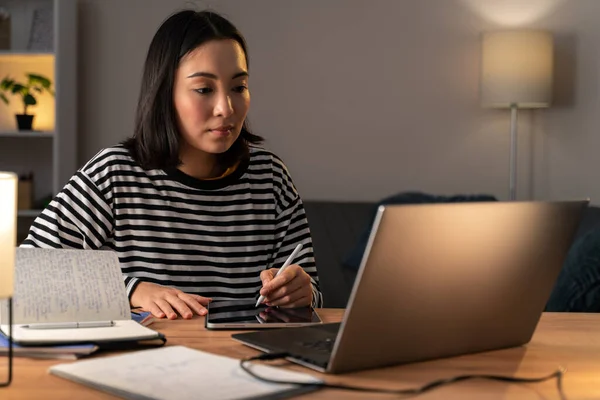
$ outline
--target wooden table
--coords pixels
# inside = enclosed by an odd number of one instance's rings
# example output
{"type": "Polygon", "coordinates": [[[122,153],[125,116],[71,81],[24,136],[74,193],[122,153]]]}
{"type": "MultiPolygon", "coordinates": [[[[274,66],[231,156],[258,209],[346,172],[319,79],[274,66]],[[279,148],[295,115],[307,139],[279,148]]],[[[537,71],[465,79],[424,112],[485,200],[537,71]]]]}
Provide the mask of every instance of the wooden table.
{"type": "MultiPolygon", "coordinates": [[[[334,376],[327,376],[313,372],[329,381],[357,385],[392,388],[406,388],[418,386],[433,380],[471,373],[487,373],[517,376],[540,376],[552,373],[560,365],[568,369],[563,382],[566,399],[600,399],[600,314],[546,314],[542,317],[532,341],[528,345],[516,348],[432,361],[334,376]]],[[[52,365],[66,361],[16,358],[13,384],[7,388],[0,388],[0,400],[29,399],[115,399],[109,395],[48,374],[47,370],[52,365]]],[[[430,392],[413,398],[425,399],[560,399],[555,380],[534,384],[512,384],[481,380],[463,382],[441,387],[430,392]]],[[[169,345],[182,345],[231,357],[242,358],[258,354],[258,352],[230,339],[231,331],[209,331],[204,328],[204,317],[198,317],[192,320],[157,321],[151,327],[167,335],[169,345]]],[[[400,398],[396,396],[326,389],[303,396],[300,398],[329,399],[400,398]]],[[[326,309],[318,311],[326,322],[335,322],[340,320],[343,314],[342,309],[326,309]]],[[[280,360],[275,362],[290,368],[307,372],[313,371],[280,360]]],[[[0,373],[6,373],[4,365],[0,373]]],[[[203,372],[198,371],[200,380],[203,372]]]]}

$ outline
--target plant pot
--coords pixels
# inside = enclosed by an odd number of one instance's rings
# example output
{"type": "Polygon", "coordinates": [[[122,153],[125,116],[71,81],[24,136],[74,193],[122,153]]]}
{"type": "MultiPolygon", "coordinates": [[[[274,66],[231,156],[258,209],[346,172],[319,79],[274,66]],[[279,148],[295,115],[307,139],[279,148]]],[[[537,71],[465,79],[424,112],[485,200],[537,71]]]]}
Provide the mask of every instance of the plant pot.
{"type": "Polygon", "coordinates": [[[34,117],[34,115],[22,114],[16,114],[16,117],[18,130],[32,130],[32,125],[34,117]]]}

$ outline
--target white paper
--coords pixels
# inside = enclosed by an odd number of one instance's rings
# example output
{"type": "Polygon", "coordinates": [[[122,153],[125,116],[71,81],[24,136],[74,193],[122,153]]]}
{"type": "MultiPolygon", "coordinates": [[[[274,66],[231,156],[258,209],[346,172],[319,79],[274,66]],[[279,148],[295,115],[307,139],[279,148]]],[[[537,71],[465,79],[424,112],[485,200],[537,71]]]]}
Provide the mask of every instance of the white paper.
{"type": "MultiPolygon", "coordinates": [[[[133,320],[124,320],[120,321],[114,321],[115,325],[110,327],[90,328],[52,329],[30,329],[22,325],[14,325],[12,335],[16,343],[36,343],[53,344],[83,342],[99,342],[119,340],[139,340],[152,339],[157,337],[157,332],[149,328],[145,327],[133,320]]],[[[0,325],[0,329],[4,332],[8,332],[8,325],[0,325]]]]}
{"type": "MultiPolygon", "coordinates": [[[[250,397],[260,397],[299,387],[297,385],[269,384],[256,379],[242,370],[237,359],[215,355],[181,346],[170,346],[157,349],[139,351],[122,355],[106,357],[56,365],[50,368],[50,373],[84,384],[111,392],[130,399],[139,398],[162,400],[186,400],[190,399],[217,400],[229,400],[250,397]]],[[[298,382],[318,383],[320,380],[310,375],[269,366],[257,364],[251,364],[252,371],[262,376],[274,379],[298,382]]]]}
{"type": "MultiPolygon", "coordinates": [[[[15,286],[13,302],[13,324],[20,324],[54,322],[123,320],[131,320],[129,303],[117,255],[113,251],[96,250],[43,249],[32,248],[18,248],[16,253],[15,286]]],[[[9,323],[3,311],[2,324],[9,323]]]]}

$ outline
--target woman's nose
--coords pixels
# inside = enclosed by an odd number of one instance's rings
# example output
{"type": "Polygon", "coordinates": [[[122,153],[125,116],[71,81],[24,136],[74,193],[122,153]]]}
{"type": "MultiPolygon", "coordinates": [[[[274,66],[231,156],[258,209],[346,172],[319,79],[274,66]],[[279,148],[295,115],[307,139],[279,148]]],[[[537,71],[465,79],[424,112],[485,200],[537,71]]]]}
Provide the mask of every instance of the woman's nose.
{"type": "Polygon", "coordinates": [[[231,115],[233,112],[233,108],[230,96],[228,95],[220,95],[215,106],[214,112],[216,116],[222,116],[226,117],[231,115]]]}

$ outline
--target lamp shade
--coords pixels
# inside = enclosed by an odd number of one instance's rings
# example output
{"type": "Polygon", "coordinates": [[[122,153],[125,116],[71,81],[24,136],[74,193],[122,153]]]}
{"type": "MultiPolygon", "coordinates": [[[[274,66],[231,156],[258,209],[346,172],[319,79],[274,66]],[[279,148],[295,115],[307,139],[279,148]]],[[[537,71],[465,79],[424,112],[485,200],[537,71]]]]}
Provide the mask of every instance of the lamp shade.
{"type": "Polygon", "coordinates": [[[14,173],[0,172],[0,298],[12,297],[14,284],[14,269],[16,249],[16,219],[17,197],[17,177],[14,173]]]}
{"type": "Polygon", "coordinates": [[[551,101],[553,70],[553,39],[551,33],[544,31],[501,31],[484,33],[482,37],[481,94],[481,102],[484,107],[505,107],[516,106],[520,108],[539,108],[548,107],[551,101]]]}

